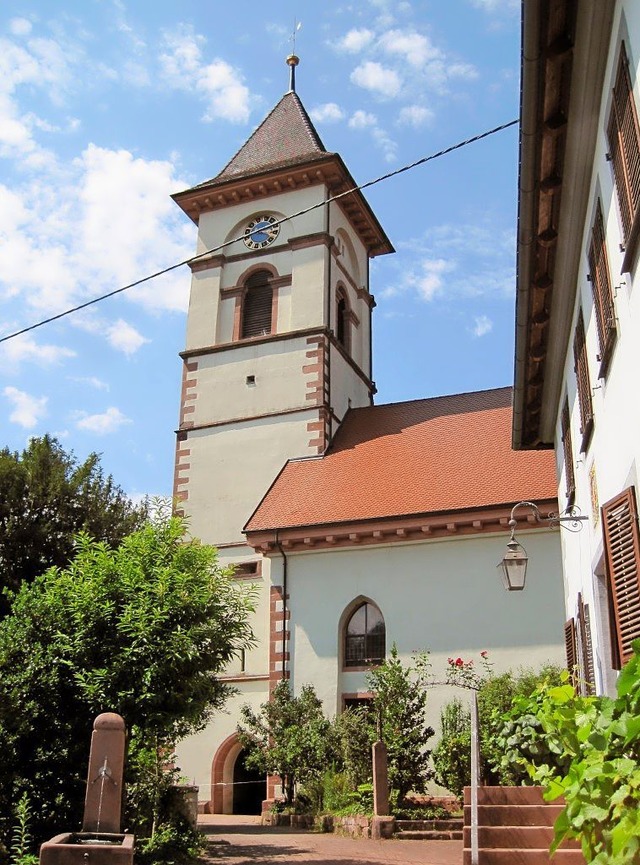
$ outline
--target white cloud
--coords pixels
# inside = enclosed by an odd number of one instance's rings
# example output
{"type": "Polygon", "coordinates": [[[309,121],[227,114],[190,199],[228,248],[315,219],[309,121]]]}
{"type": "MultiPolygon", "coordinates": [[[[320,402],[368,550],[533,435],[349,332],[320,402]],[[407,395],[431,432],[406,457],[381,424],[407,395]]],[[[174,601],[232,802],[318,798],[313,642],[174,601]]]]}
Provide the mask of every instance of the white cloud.
{"type": "Polygon", "coordinates": [[[414,31],[391,30],[384,34],[379,41],[379,45],[386,53],[400,56],[411,65],[420,69],[428,60],[439,59],[442,55],[441,51],[434,46],[427,37],[414,31]]]}
{"type": "Polygon", "coordinates": [[[309,115],[314,122],[320,123],[324,122],[326,123],[337,122],[344,119],[344,113],[337,103],[333,102],[329,102],[318,106],[309,111],[309,115]]]}
{"type": "Polygon", "coordinates": [[[66,347],[47,344],[39,344],[31,337],[25,334],[4,342],[0,347],[0,353],[8,362],[18,363],[22,361],[34,361],[44,366],[50,366],[59,363],[65,358],[76,357],[76,352],[66,347]]]}
{"type": "Polygon", "coordinates": [[[419,128],[430,122],[434,119],[434,112],[426,107],[418,105],[411,105],[401,108],[398,119],[400,124],[411,126],[415,128],[419,128]]]}
{"type": "Polygon", "coordinates": [[[235,123],[243,123],[248,120],[250,111],[249,105],[250,91],[242,82],[242,74],[223,59],[215,58],[209,63],[204,62],[202,56],[202,47],[205,43],[205,38],[193,32],[192,28],[183,25],[174,33],[164,33],[164,50],[160,56],[160,63],[165,80],[176,89],[190,91],[195,89],[206,103],[205,120],[223,119],[235,123]]]}
{"type": "Polygon", "coordinates": [[[475,337],[482,337],[492,331],[493,323],[487,315],[476,316],[472,332],[475,337]]]}
{"type": "Polygon", "coordinates": [[[12,34],[16,36],[28,36],[32,29],[32,25],[30,21],[24,18],[17,17],[11,20],[9,25],[9,29],[12,34]]]}
{"type": "Polygon", "coordinates": [[[37,397],[30,395],[11,386],[4,388],[3,394],[13,406],[13,410],[9,413],[9,420],[27,429],[32,428],[37,425],[38,421],[47,414],[46,407],[47,401],[47,397],[37,397]]]}
{"type": "Polygon", "coordinates": [[[134,354],[141,346],[150,341],[144,337],[132,326],[122,319],[120,319],[108,328],[107,337],[110,344],[115,349],[124,353],[128,356],[134,354]]]}
{"type": "Polygon", "coordinates": [[[351,53],[357,53],[361,51],[373,41],[374,33],[370,30],[365,28],[359,29],[353,28],[343,38],[338,41],[337,45],[337,49],[351,53]]]}
{"type": "Polygon", "coordinates": [[[109,391],[109,384],[95,376],[88,376],[86,377],[69,377],[69,380],[78,383],[87,385],[96,389],[109,391]]]}
{"type": "Polygon", "coordinates": [[[383,152],[385,160],[389,162],[395,160],[397,153],[397,143],[391,139],[383,128],[378,125],[377,117],[373,114],[359,109],[351,117],[347,124],[351,129],[360,130],[368,129],[374,142],[383,152]]]}
{"type": "Polygon", "coordinates": [[[373,127],[377,125],[377,117],[373,114],[359,109],[352,115],[348,122],[348,126],[353,129],[363,129],[369,127],[373,127]]]}
{"type": "Polygon", "coordinates": [[[351,74],[351,82],[384,98],[391,98],[397,96],[402,86],[402,79],[396,71],[377,62],[371,61],[365,61],[355,68],[351,74]]]}
{"type": "Polygon", "coordinates": [[[105,412],[89,415],[84,412],[80,412],[76,413],[76,428],[100,435],[110,434],[116,432],[124,425],[131,423],[131,419],[127,418],[117,407],[108,407],[105,412]]]}
{"type": "Polygon", "coordinates": [[[511,14],[520,11],[520,0],[470,0],[471,4],[472,5],[490,14],[494,14],[504,12],[511,14]]]}
{"type": "Polygon", "coordinates": [[[421,267],[422,273],[416,278],[416,286],[419,296],[426,301],[431,301],[436,295],[440,293],[444,283],[443,276],[454,268],[454,263],[441,258],[424,258],[421,263],[421,267]]]}

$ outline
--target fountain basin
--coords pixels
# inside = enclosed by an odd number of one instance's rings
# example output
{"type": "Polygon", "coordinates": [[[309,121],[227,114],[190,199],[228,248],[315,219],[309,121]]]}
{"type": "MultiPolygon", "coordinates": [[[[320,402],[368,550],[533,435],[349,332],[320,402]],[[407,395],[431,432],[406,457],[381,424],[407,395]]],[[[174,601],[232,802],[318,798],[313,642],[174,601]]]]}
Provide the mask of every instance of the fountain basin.
{"type": "Polygon", "coordinates": [[[40,851],[39,865],[132,865],[133,861],[135,836],[130,834],[86,832],[63,833],[42,844],[40,851]]]}

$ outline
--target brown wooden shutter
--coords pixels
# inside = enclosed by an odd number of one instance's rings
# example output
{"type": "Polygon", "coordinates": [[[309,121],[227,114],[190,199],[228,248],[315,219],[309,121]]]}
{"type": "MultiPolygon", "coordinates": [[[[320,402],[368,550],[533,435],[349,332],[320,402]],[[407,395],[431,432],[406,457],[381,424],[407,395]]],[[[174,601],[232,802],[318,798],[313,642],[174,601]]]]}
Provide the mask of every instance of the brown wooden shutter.
{"type": "Polygon", "coordinates": [[[616,336],[616,326],[611,281],[605,241],[604,224],[601,203],[598,198],[592,231],[588,257],[589,261],[590,277],[595,310],[600,354],[598,358],[601,362],[600,377],[605,375],[611,353],[616,336]]]}
{"type": "Polygon", "coordinates": [[[270,275],[267,271],[261,271],[252,275],[247,281],[242,314],[242,324],[241,337],[245,338],[267,334],[271,333],[272,321],[273,289],[268,283],[270,275]]]}
{"type": "Polygon", "coordinates": [[[576,687],[577,645],[575,620],[571,617],[565,624],[564,628],[565,638],[565,644],[567,668],[570,674],[572,684],[576,687]]]}
{"type": "Polygon", "coordinates": [[[618,654],[623,665],[632,655],[631,642],[640,637],[640,541],[635,490],[631,486],[621,494],[602,506],[602,514],[606,567],[614,617],[613,626],[618,654]]]}
{"type": "Polygon", "coordinates": [[[565,399],[561,419],[561,429],[565,469],[566,487],[567,506],[571,506],[575,498],[575,482],[574,463],[570,424],[570,417],[568,401],[569,400],[565,399]]]}
{"type": "Polygon", "coordinates": [[[580,592],[578,595],[578,612],[577,623],[579,640],[581,675],[581,693],[586,694],[593,693],[595,681],[593,655],[588,605],[584,604],[580,592]]]}
{"type": "Polygon", "coordinates": [[[581,423],[580,431],[582,435],[581,451],[586,451],[593,428],[593,415],[591,391],[587,357],[583,315],[581,309],[578,316],[574,340],[574,355],[581,423]]]}
{"type": "Polygon", "coordinates": [[[622,42],[619,64],[613,94],[612,107],[607,131],[610,151],[623,226],[623,234],[625,242],[629,239],[634,217],[640,203],[640,129],[631,86],[626,49],[622,42]]]}

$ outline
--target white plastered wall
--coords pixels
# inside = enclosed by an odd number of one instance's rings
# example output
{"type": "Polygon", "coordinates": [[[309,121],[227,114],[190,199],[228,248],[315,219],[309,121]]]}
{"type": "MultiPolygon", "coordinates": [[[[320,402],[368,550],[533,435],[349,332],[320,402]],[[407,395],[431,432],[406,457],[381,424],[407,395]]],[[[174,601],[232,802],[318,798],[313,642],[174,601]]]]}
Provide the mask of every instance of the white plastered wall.
{"type": "MultiPolygon", "coordinates": [[[[288,582],[291,619],[291,678],[296,693],[306,682],[314,685],[330,717],[341,708],[342,694],[366,691],[366,673],[342,671],[338,662],[341,640],[338,624],[345,609],[360,594],[376,603],[385,617],[388,650],[394,641],[402,658],[408,660],[414,650],[430,650],[435,674],[444,673],[448,656],[478,659],[479,652],[487,650],[497,672],[522,666],[536,668],[548,662],[564,664],[562,582],[558,530],[526,531],[520,539],[530,555],[526,591],[506,593],[495,568],[505,551],[508,534],[475,536],[416,543],[289,554],[288,582]]],[[[452,697],[451,689],[439,688],[430,693],[429,722],[437,728],[441,705],[452,697]]]]}
{"type": "Polygon", "coordinates": [[[578,592],[590,609],[596,682],[598,692],[613,692],[616,675],[611,666],[609,615],[601,579],[603,548],[599,507],[638,480],[637,469],[640,459],[640,405],[631,388],[640,367],[640,297],[636,286],[637,272],[621,274],[623,255],[620,217],[611,164],[607,157],[608,146],[606,129],[611,107],[611,94],[616,73],[620,42],[624,40],[629,58],[636,106],[640,108],[640,3],[619,3],[615,14],[602,98],[586,219],[582,238],[572,330],[573,335],[579,308],[583,311],[594,417],[594,431],[586,453],[580,452],[581,436],[572,340],[569,345],[564,367],[564,385],[558,410],[558,424],[556,432],[560,504],[565,503],[566,477],[560,423],[563,400],[567,394],[570,408],[576,491],[575,504],[590,518],[579,534],[563,533],[562,542],[566,617],[576,617],[578,592]],[[597,198],[601,201],[605,226],[607,253],[614,297],[618,336],[606,379],[598,379],[599,368],[597,327],[589,276],[588,252],[597,198]]]}
{"type": "Polygon", "coordinates": [[[317,417],[317,410],[270,418],[268,424],[257,420],[229,424],[215,429],[215,436],[207,429],[190,431],[188,443],[191,450],[188,494],[185,509],[190,519],[190,533],[208,543],[225,544],[244,540],[242,528],[288,457],[300,453],[309,437],[306,427],[309,420],[317,417]]]}

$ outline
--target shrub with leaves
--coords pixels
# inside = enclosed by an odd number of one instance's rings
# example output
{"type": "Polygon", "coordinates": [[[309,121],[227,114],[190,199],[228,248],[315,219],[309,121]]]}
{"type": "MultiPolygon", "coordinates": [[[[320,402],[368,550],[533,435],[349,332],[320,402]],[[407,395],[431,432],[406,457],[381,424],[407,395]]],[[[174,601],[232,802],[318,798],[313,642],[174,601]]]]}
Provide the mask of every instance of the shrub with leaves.
{"type": "Polygon", "coordinates": [[[586,860],[595,865],[629,865],[640,861],[640,639],[632,643],[634,654],[618,677],[616,699],[577,696],[566,675],[564,684],[558,687],[541,686],[535,693],[535,713],[553,752],[560,758],[548,763],[533,762],[530,770],[535,780],[546,785],[545,799],[552,800],[564,795],[567,804],[556,821],[552,852],[567,837],[580,839],[586,860]]]}
{"type": "MultiPolygon", "coordinates": [[[[531,697],[539,683],[560,684],[562,670],[552,665],[543,666],[539,671],[529,670],[510,671],[498,676],[492,675],[489,663],[485,658],[482,665],[486,673],[481,674],[468,662],[457,665],[458,658],[449,662],[456,680],[448,682],[477,691],[480,744],[480,773],[483,784],[508,786],[532,783],[527,768],[527,759],[550,754],[543,729],[535,714],[535,707],[531,703],[531,697]]],[[[443,710],[441,717],[442,736],[434,752],[434,764],[438,782],[460,798],[464,787],[470,785],[470,714],[456,697],[443,710]]]]}
{"type": "Polygon", "coordinates": [[[455,699],[444,706],[441,712],[441,738],[433,753],[433,760],[435,772],[435,780],[457,797],[461,798],[464,786],[469,784],[471,735],[470,730],[470,716],[469,709],[465,707],[459,699],[455,699]]]}
{"type": "Polygon", "coordinates": [[[286,805],[293,805],[297,785],[319,777],[332,761],[335,752],[330,723],[323,714],[321,702],[311,685],[303,685],[299,696],[293,696],[288,680],[281,680],[276,686],[269,701],[261,706],[257,714],[248,705],[241,708],[241,722],[238,726],[238,738],[246,752],[246,765],[265,773],[280,776],[283,794],[286,805]]]}
{"type": "MultiPolygon", "coordinates": [[[[66,569],[51,569],[29,585],[23,585],[14,600],[11,614],[0,623],[0,806],[0,835],[9,833],[7,816],[19,792],[28,792],[34,817],[33,829],[36,840],[44,840],[63,828],[75,830],[82,818],[89,745],[94,718],[102,711],[116,711],[124,717],[130,736],[129,760],[134,767],[137,747],[155,760],[154,775],[160,779],[165,758],[178,737],[202,728],[214,710],[222,706],[230,690],[216,676],[239,649],[253,642],[248,618],[253,596],[239,588],[217,564],[216,549],[185,539],[185,522],[177,517],[160,516],[126,538],[116,550],[80,535],[76,556],[66,569]]],[[[152,804],[151,826],[158,826],[158,820],[152,804]]]]}
{"type": "Polygon", "coordinates": [[[395,791],[399,805],[410,791],[423,792],[427,782],[433,775],[430,765],[431,752],[427,746],[434,733],[433,728],[426,723],[427,686],[429,682],[428,658],[424,655],[415,655],[411,664],[402,664],[395,643],[391,649],[390,656],[379,666],[370,671],[367,677],[368,688],[373,692],[371,723],[376,725],[378,735],[387,747],[389,787],[395,791]]]}

